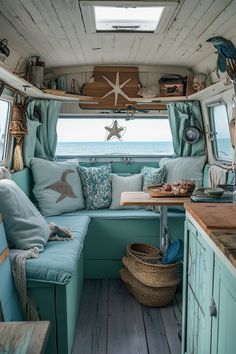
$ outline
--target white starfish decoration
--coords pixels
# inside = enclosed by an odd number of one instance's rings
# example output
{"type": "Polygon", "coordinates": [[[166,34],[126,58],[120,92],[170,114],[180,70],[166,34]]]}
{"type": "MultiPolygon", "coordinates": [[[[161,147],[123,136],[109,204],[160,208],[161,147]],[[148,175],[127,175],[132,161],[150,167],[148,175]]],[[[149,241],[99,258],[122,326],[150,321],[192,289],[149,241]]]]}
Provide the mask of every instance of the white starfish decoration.
{"type": "Polygon", "coordinates": [[[126,129],[125,127],[121,127],[118,123],[117,120],[113,120],[113,122],[111,126],[105,126],[106,131],[107,129],[107,133],[106,140],[108,141],[114,138],[116,138],[120,140],[122,140],[122,137],[126,129]]]}
{"type": "Polygon", "coordinates": [[[109,80],[109,79],[104,76],[103,77],[109,84],[112,88],[112,90],[110,91],[105,95],[101,98],[104,98],[114,93],[115,97],[115,106],[117,106],[118,96],[119,94],[125,98],[129,101],[130,101],[130,99],[122,90],[122,88],[132,79],[130,78],[123,83],[121,85],[119,82],[119,72],[117,72],[116,75],[116,82],[115,84],[109,80]]]}

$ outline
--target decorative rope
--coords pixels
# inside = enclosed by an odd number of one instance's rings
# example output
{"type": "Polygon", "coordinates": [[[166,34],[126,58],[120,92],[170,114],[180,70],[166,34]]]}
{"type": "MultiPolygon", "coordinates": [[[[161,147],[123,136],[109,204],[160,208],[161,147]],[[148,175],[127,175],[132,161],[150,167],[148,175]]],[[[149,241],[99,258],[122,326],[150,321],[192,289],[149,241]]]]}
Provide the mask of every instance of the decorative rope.
{"type": "Polygon", "coordinates": [[[39,316],[37,311],[35,302],[27,292],[26,279],[26,270],[25,265],[26,259],[33,258],[37,258],[39,255],[39,251],[37,247],[24,251],[18,255],[16,257],[14,261],[12,269],[13,273],[14,281],[16,289],[20,298],[21,303],[24,316],[26,320],[31,321],[39,321],[39,316]]]}

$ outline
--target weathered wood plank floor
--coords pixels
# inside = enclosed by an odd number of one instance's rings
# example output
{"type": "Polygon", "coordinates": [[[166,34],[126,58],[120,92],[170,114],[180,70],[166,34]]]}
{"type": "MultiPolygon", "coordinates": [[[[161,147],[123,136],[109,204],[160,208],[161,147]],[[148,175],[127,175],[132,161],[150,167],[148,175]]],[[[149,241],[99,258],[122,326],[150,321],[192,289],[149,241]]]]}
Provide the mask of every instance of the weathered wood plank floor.
{"type": "Polygon", "coordinates": [[[128,292],[121,280],[116,279],[110,280],[86,280],[84,284],[84,288],[73,348],[72,354],[180,354],[181,350],[181,345],[178,336],[178,332],[180,328],[180,312],[178,304],[174,301],[171,305],[161,309],[155,308],[149,308],[138,304],[128,292]]]}

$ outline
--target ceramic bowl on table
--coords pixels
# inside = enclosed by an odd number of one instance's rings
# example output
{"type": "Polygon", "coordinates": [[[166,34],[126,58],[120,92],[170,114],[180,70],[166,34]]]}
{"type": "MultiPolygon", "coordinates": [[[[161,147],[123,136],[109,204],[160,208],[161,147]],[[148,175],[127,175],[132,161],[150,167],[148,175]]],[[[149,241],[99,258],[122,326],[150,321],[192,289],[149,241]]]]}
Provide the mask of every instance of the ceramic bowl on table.
{"type": "Polygon", "coordinates": [[[206,188],[204,191],[204,192],[208,197],[215,198],[219,198],[223,195],[224,191],[223,189],[218,187],[214,188],[213,187],[211,188],[206,188]]]}

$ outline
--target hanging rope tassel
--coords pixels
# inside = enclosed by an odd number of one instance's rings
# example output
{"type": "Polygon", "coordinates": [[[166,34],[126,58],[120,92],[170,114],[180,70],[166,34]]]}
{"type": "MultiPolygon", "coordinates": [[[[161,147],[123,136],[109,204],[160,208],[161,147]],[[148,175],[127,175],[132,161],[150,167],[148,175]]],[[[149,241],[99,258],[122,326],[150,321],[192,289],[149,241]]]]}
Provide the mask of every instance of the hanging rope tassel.
{"type": "Polygon", "coordinates": [[[24,115],[24,107],[22,103],[18,103],[13,105],[12,112],[12,120],[10,126],[10,134],[15,138],[16,142],[14,150],[13,161],[13,168],[15,171],[19,171],[23,169],[24,168],[23,157],[22,147],[23,145],[23,139],[25,135],[27,132],[24,115]]]}
{"type": "Polygon", "coordinates": [[[15,171],[19,171],[23,170],[24,166],[23,160],[22,149],[22,142],[18,144],[17,143],[14,149],[13,162],[13,170],[15,171]]]}

